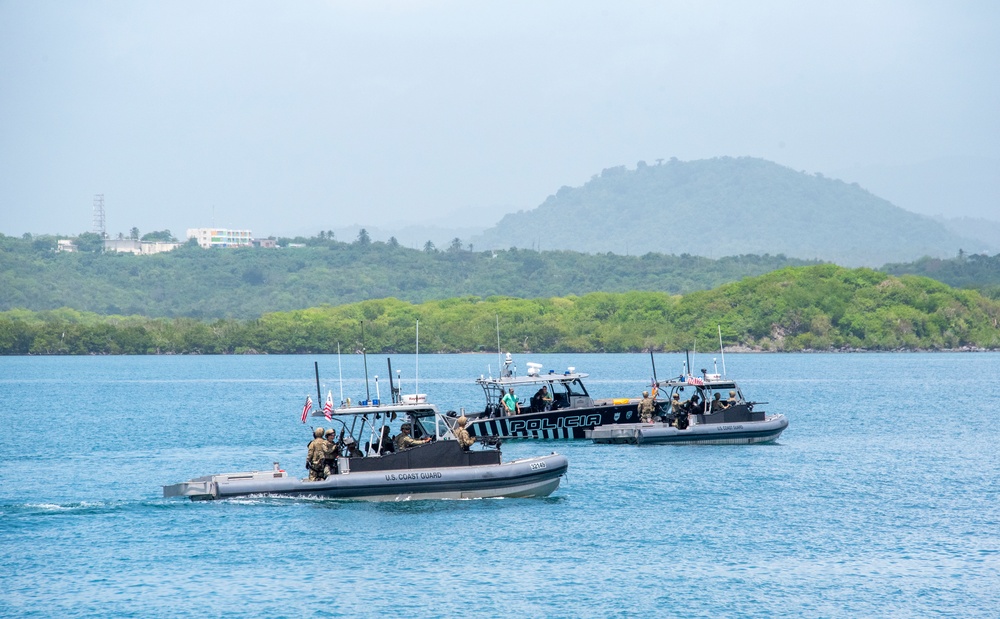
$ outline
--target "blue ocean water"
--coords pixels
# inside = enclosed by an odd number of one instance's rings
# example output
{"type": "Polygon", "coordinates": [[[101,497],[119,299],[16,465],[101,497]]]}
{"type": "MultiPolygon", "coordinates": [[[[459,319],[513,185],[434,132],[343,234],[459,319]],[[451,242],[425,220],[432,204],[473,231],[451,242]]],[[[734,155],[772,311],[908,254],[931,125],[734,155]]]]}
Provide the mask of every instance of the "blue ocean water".
{"type": "MultiPolygon", "coordinates": [[[[385,504],[273,498],[198,502],[161,498],[161,486],[204,474],[269,468],[274,461],[301,473],[310,431],[298,421],[305,395],[316,396],[313,362],[318,361],[324,388],[354,399],[367,394],[360,356],[136,357],[6,357],[0,365],[0,617],[398,616],[598,617],[635,616],[738,617],[996,617],[1000,612],[1000,419],[1000,354],[727,354],[728,373],[767,411],[784,413],[792,424],[775,445],[661,446],[592,445],[586,442],[507,442],[503,448],[505,460],[557,450],[571,458],[569,476],[549,499],[431,501],[385,504]]],[[[479,409],[484,398],[471,379],[497,370],[496,354],[392,356],[393,368],[402,371],[404,393],[418,390],[446,409],[479,409]]],[[[649,355],[532,355],[519,357],[560,371],[570,365],[592,376],[586,383],[595,397],[638,396],[651,375],[649,355]]],[[[658,377],[680,373],[682,355],[657,355],[658,377]]],[[[368,356],[369,376],[380,375],[378,393],[388,394],[384,357],[368,356]]],[[[699,356],[692,365],[711,369],[711,356],[699,356]]]]}

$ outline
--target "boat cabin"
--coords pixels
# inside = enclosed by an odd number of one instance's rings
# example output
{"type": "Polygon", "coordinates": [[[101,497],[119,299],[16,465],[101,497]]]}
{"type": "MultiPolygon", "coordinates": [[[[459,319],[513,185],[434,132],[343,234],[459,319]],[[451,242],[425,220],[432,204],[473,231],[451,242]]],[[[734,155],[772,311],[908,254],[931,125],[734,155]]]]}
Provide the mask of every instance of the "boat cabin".
{"type": "Polygon", "coordinates": [[[706,378],[690,376],[661,381],[658,385],[659,393],[666,398],[668,411],[676,393],[682,411],[694,417],[696,423],[731,423],[763,420],[765,415],[764,411],[753,411],[755,402],[747,402],[737,384],[732,381],[724,380],[716,375],[706,378]]]}
{"type": "Polygon", "coordinates": [[[522,413],[537,412],[552,410],[594,407],[595,403],[581,380],[589,375],[575,372],[575,368],[570,368],[562,373],[558,373],[554,370],[543,373],[540,365],[529,363],[528,375],[519,377],[513,373],[496,378],[487,378],[481,377],[475,381],[483,388],[486,401],[484,415],[491,417],[502,416],[507,413],[501,402],[508,390],[513,388],[522,413]],[[535,396],[539,394],[544,386],[552,400],[548,401],[535,396]]]}
{"type": "MultiPolygon", "coordinates": [[[[395,404],[388,403],[337,408],[331,411],[331,420],[323,420],[324,427],[335,429],[342,445],[348,437],[353,440],[362,455],[350,457],[345,449],[345,457],[341,457],[341,466],[348,466],[347,470],[369,470],[402,468],[415,465],[410,460],[440,460],[469,459],[455,455],[464,450],[459,447],[449,422],[434,404],[423,402],[412,403],[407,398],[395,404]],[[435,442],[397,452],[394,447],[390,450],[383,450],[380,438],[386,430],[390,440],[400,433],[403,424],[411,424],[410,436],[418,441],[431,436],[435,442]],[[384,459],[381,464],[357,464],[358,460],[384,459]],[[400,455],[419,449],[422,454],[405,456],[400,455]]],[[[312,413],[313,417],[325,417],[323,411],[317,410],[312,413]]],[[[487,456],[490,461],[499,458],[499,452],[494,456],[487,456]]],[[[477,463],[484,457],[471,456],[477,463]]]]}

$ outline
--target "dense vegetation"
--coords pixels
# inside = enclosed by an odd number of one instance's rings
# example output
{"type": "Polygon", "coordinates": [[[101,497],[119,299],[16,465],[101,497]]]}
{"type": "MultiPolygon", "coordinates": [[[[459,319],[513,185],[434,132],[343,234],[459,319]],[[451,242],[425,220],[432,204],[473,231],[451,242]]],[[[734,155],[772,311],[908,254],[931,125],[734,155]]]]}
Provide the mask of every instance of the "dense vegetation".
{"type": "MultiPolygon", "coordinates": [[[[416,303],[436,299],[467,296],[488,297],[498,295],[526,298],[579,295],[595,292],[659,291],[675,294],[704,289],[787,266],[807,263],[778,256],[739,256],[716,260],[697,257],[651,254],[639,256],[520,250],[475,253],[457,239],[443,251],[430,245],[423,250],[408,249],[392,242],[373,242],[364,235],[350,243],[340,242],[323,232],[315,237],[283,240],[283,249],[252,248],[205,250],[189,243],[171,252],[145,256],[94,252],[55,253],[55,237],[16,238],[0,235],[0,310],[18,309],[39,310],[65,308],[111,315],[141,315],[151,317],[230,318],[256,318],[267,312],[301,309],[326,303],[336,305],[389,296],[416,303]]],[[[78,236],[85,242],[101,241],[96,234],[78,236]]]]}
{"type": "Polygon", "coordinates": [[[956,290],[930,279],[911,275],[897,277],[870,270],[823,265],[790,268],[680,297],[658,292],[602,293],[528,300],[503,297],[467,297],[413,304],[393,298],[267,314],[256,320],[221,319],[206,322],[188,318],[107,317],[67,309],[38,312],[15,310],[0,313],[0,354],[324,353],[361,349],[361,322],[366,330],[365,343],[368,352],[413,352],[415,322],[420,320],[421,350],[446,352],[494,350],[496,342],[495,325],[499,318],[505,350],[608,352],[715,348],[717,324],[728,346],[762,350],[843,349],[893,350],[910,349],[1000,348],[1000,304],[971,291],[956,290]]]}
{"type": "Polygon", "coordinates": [[[535,209],[506,215],[499,223],[473,242],[484,248],[517,246],[597,252],[634,253],[657,252],[715,257],[770,252],[852,266],[876,266],[892,261],[914,260],[922,256],[951,256],[961,248],[983,250],[982,244],[953,233],[940,222],[905,211],[853,184],[797,171],[757,158],[725,158],[685,162],[674,159],[648,166],[641,161],[633,171],[622,167],[607,169],[580,188],[564,187],[535,209]]]}
{"type": "Polygon", "coordinates": [[[983,254],[967,254],[960,251],[957,257],[949,259],[942,259],[926,257],[911,263],[893,264],[886,265],[882,270],[897,275],[911,274],[929,277],[955,287],[974,289],[993,299],[1000,299],[1000,254],[990,256],[983,254]]]}

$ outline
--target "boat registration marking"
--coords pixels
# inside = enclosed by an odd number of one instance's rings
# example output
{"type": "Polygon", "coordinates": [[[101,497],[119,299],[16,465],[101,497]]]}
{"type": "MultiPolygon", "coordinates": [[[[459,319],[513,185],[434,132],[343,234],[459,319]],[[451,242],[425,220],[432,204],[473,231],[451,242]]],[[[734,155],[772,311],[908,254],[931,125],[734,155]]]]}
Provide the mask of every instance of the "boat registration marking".
{"type": "Polygon", "coordinates": [[[530,463],[530,468],[531,470],[535,470],[546,469],[547,467],[546,463],[544,462],[536,462],[534,463],[530,463]]]}
{"type": "Polygon", "coordinates": [[[385,474],[385,479],[388,481],[410,480],[423,479],[438,479],[443,477],[442,473],[437,471],[426,471],[424,472],[408,472],[385,474]]]}
{"type": "Polygon", "coordinates": [[[600,425],[601,421],[601,414],[584,414],[582,415],[574,415],[559,417],[554,424],[552,420],[546,419],[531,419],[527,420],[511,419],[508,421],[510,434],[525,432],[554,429],[593,426],[600,425]]]}

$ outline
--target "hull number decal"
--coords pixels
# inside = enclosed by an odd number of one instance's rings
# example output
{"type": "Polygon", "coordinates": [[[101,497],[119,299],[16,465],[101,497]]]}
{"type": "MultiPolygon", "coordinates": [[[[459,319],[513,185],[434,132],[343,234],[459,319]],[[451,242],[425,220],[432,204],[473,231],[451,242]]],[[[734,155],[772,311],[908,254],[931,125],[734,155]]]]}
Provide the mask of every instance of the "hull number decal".
{"type": "Polygon", "coordinates": [[[535,470],[546,469],[547,467],[546,463],[544,462],[536,462],[530,464],[530,468],[531,470],[535,470]]]}

